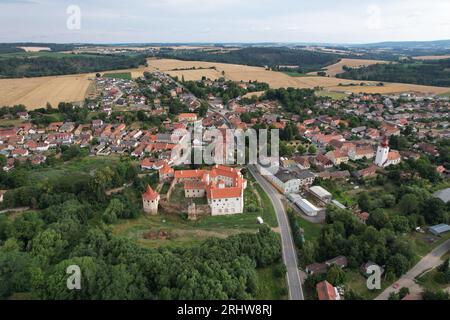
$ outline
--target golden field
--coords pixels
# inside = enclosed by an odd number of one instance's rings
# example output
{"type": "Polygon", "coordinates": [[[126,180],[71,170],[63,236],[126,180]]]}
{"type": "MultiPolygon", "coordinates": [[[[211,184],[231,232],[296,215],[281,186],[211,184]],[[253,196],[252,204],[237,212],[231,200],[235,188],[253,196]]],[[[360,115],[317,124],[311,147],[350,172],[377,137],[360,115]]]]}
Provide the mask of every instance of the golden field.
{"type": "Polygon", "coordinates": [[[337,63],[329,66],[324,69],[329,76],[336,76],[336,75],[344,72],[344,71],[343,67],[346,66],[354,68],[359,68],[364,67],[375,64],[383,64],[388,63],[387,61],[379,60],[356,59],[350,59],[344,58],[346,59],[342,59],[337,63]]]}
{"type": "MultiPolygon", "coordinates": [[[[133,79],[142,76],[145,71],[161,71],[180,78],[184,76],[185,80],[199,80],[204,76],[211,79],[217,79],[224,75],[226,79],[237,81],[253,81],[266,82],[273,88],[289,87],[300,88],[310,88],[321,87],[325,91],[353,93],[363,92],[368,93],[381,93],[385,94],[407,92],[415,92],[421,94],[441,94],[450,92],[450,88],[435,87],[409,84],[387,83],[382,87],[374,86],[375,82],[363,81],[372,86],[339,86],[339,84],[359,84],[361,81],[348,80],[331,77],[308,76],[304,77],[292,77],[284,73],[265,70],[264,68],[230,64],[192,61],[185,61],[170,59],[148,59],[149,68],[143,67],[134,69],[111,71],[107,72],[131,72],[133,79]],[[187,70],[192,68],[193,66],[197,70],[187,70]]],[[[0,106],[23,104],[32,109],[43,107],[49,102],[55,107],[60,102],[75,102],[84,100],[87,91],[96,73],[75,75],[12,79],[0,79],[0,106]]]]}
{"type": "Polygon", "coordinates": [[[84,74],[82,75],[58,76],[31,78],[9,79],[0,79],[0,106],[23,104],[29,109],[34,109],[46,106],[47,102],[51,103],[55,107],[60,102],[74,102],[84,100],[88,88],[90,84],[89,78],[93,75],[84,74]]]}
{"type": "Polygon", "coordinates": [[[412,59],[419,60],[439,60],[450,59],[450,55],[441,55],[437,56],[417,56],[412,59]]]}
{"type": "Polygon", "coordinates": [[[328,91],[344,92],[384,93],[416,92],[420,94],[442,94],[450,91],[450,88],[436,87],[409,84],[393,83],[387,83],[382,87],[375,86],[376,82],[364,81],[367,84],[372,84],[372,86],[348,86],[342,87],[338,84],[362,83],[360,81],[340,79],[332,77],[321,77],[317,76],[299,77],[292,77],[281,72],[270,71],[260,67],[253,67],[249,66],[228,64],[193,61],[185,61],[170,59],[161,59],[159,60],[148,60],[149,69],[165,72],[173,76],[178,76],[180,79],[183,75],[186,80],[198,80],[205,76],[212,79],[221,78],[224,71],[225,78],[234,81],[244,81],[255,80],[268,83],[273,88],[289,87],[300,88],[310,88],[321,87],[328,91]],[[197,70],[190,70],[193,66],[197,70]],[[216,69],[208,69],[214,67],[216,69]]]}
{"type": "Polygon", "coordinates": [[[24,50],[27,52],[37,52],[46,51],[50,51],[52,50],[48,47],[33,47],[29,46],[31,47],[17,47],[24,50]]]}

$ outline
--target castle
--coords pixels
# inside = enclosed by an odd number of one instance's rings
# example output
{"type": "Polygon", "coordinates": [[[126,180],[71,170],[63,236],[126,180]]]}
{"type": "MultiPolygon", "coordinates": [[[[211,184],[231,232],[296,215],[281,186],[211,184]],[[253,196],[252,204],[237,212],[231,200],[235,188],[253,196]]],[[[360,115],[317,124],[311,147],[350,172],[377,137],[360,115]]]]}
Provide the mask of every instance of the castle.
{"type": "Polygon", "coordinates": [[[160,195],[156,192],[148,185],[146,192],[142,195],[143,206],[144,212],[145,212],[151,215],[157,215],[158,213],[158,208],[160,199],[160,195]]]}
{"type": "Polygon", "coordinates": [[[378,148],[375,161],[375,165],[382,168],[385,168],[392,165],[396,165],[400,163],[401,161],[401,157],[398,151],[390,151],[389,141],[388,141],[387,137],[385,137],[378,148]]]}
{"type": "Polygon", "coordinates": [[[206,197],[213,216],[224,215],[229,215],[243,213],[244,209],[244,191],[247,187],[247,180],[243,178],[242,173],[237,169],[220,165],[216,165],[210,170],[184,170],[175,172],[175,183],[184,183],[185,198],[201,198],[206,197]]]}

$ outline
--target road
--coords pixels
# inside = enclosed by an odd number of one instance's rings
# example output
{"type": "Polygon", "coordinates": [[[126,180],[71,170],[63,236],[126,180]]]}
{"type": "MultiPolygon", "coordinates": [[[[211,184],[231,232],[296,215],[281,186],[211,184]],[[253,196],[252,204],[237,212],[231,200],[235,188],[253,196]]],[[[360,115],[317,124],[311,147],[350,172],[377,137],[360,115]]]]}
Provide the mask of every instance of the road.
{"type": "Polygon", "coordinates": [[[249,166],[248,168],[258,182],[268,195],[272,202],[277,215],[277,218],[281,232],[282,244],[283,259],[287,269],[287,275],[290,299],[291,300],[304,300],[304,296],[302,286],[302,281],[298,267],[296,250],[294,244],[288,219],[284,206],[280,199],[279,195],[275,188],[262,177],[254,166],[249,166]]]}
{"type": "Polygon", "coordinates": [[[415,278],[420,275],[426,271],[437,267],[443,263],[441,259],[446,253],[450,251],[450,239],[439,246],[435,248],[432,252],[427,255],[416,265],[396,283],[399,285],[399,289],[394,289],[392,286],[388,288],[374,300],[388,300],[389,296],[392,292],[396,292],[405,287],[410,289],[411,295],[416,296],[420,296],[422,289],[419,285],[414,282],[415,278]]]}

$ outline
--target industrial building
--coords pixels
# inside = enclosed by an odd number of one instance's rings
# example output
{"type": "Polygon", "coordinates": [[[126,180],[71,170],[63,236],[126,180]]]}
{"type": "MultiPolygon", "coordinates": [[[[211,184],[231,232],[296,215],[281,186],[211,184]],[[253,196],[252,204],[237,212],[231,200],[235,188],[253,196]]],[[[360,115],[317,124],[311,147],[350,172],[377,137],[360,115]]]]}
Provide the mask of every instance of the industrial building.
{"type": "Polygon", "coordinates": [[[290,194],[289,196],[288,194],[288,199],[292,201],[302,212],[309,216],[313,217],[317,216],[321,209],[317,208],[317,207],[307,200],[302,198],[302,197],[297,194],[290,194]]]}
{"type": "Polygon", "coordinates": [[[323,188],[319,186],[314,186],[309,189],[310,193],[315,197],[322,202],[326,204],[330,204],[332,200],[332,194],[323,188]]]}

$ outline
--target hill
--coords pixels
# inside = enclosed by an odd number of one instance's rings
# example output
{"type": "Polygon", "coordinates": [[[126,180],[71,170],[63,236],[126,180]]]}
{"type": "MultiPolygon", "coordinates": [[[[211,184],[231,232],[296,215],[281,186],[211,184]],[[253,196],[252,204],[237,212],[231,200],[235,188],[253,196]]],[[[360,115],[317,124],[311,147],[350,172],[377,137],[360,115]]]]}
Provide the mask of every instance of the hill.
{"type": "Polygon", "coordinates": [[[284,66],[291,66],[295,67],[303,72],[317,71],[324,67],[338,62],[341,57],[338,55],[326,53],[316,52],[305,50],[276,47],[269,48],[255,47],[250,47],[229,51],[224,53],[217,51],[187,50],[161,50],[159,57],[172,58],[181,60],[194,61],[216,62],[225,63],[264,67],[265,66],[273,67],[284,66]]]}

